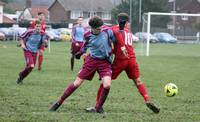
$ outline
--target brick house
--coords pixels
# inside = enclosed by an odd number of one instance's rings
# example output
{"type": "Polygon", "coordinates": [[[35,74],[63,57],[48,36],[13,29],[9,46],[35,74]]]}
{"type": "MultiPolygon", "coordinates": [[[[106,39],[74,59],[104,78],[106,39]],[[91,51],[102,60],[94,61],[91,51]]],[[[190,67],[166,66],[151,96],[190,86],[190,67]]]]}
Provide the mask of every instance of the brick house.
{"type": "Polygon", "coordinates": [[[22,20],[29,20],[27,21],[33,20],[37,17],[37,13],[39,12],[43,12],[45,16],[47,19],[47,21],[49,16],[48,10],[48,6],[33,6],[29,8],[25,8],[22,13],[21,13],[19,17],[19,21],[22,20]]]}
{"type": "Polygon", "coordinates": [[[49,18],[50,22],[60,23],[58,22],[73,23],[78,17],[82,16],[85,19],[89,18],[92,16],[97,15],[103,18],[103,20],[107,22],[111,21],[111,11],[114,6],[113,5],[110,0],[55,0],[49,8],[48,7],[49,13],[49,18]]]}

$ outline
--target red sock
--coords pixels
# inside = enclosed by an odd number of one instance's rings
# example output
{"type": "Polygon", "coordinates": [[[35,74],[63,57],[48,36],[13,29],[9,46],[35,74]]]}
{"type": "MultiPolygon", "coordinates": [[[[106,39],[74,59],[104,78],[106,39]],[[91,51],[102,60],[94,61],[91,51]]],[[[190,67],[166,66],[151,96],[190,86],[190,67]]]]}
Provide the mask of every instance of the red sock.
{"type": "Polygon", "coordinates": [[[107,97],[109,93],[110,88],[105,88],[103,87],[101,91],[100,97],[98,103],[95,107],[97,109],[98,109],[102,108],[103,104],[104,104],[107,97]]]}
{"type": "Polygon", "coordinates": [[[103,84],[101,83],[98,90],[96,98],[96,106],[97,106],[100,96],[101,92],[103,88],[103,84]]]}
{"type": "Polygon", "coordinates": [[[41,69],[41,67],[43,60],[43,55],[41,53],[38,57],[38,69],[41,69]]]}
{"type": "Polygon", "coordinates": [[[150,99],[147,93],[147,91],[145,86],[142,82],[141,84],[137,85],[138,90],[143,97],[145,102],[149,101],[150,99]]]}
{"type": "Polygon", "coordinates": [[[74,86],[74,85],[72,82],[65,90],[61,97],[60,96],[60,100],[58,101],[61,105],[63,103],[65,99],[71,95],[78,87],[74,86]]]}

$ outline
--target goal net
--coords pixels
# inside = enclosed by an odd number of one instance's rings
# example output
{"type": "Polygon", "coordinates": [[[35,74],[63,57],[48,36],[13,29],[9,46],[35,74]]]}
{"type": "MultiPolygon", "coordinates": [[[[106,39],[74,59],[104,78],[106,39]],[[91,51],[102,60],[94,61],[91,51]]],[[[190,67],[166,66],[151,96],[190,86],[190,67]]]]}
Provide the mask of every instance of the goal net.
{"type": "Polygon", "coordinates": [[[149,12],[144,14],[142,18],[143,22],[142,27],[142,32],[138,32],[134,34],[138,37],[139,37],[140,41],[139,47],[138,51],[140,54],[148,56],[151,55],[151,45],[163,43],[161,44],[195,44],[200,43],[200,14],[196,14],[178,13],[169,13],[153,12],[149,12]]]}

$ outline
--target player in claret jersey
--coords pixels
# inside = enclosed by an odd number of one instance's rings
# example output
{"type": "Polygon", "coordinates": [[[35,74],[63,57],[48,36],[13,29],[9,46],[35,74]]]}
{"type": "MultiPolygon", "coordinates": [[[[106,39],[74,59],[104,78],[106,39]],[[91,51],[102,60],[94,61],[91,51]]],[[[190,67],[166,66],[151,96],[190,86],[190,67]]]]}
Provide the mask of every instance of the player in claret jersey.
{"type": "MultiPolygon", "coordinates": [[[[122,71],[125,71],[129,79],[132,79],[136,86],[139,92],[142,96],[144,99],[146,106],[150,109],[155,113],[159,113],[160,109],[154,104],[150,101],[150,98],[148,94],[145,86],[144,83],[141,82],[138,64],[137,65],[136,58],[132,44],[133,36],[133,34],[129,31],[128,26],[129,22],[129,18],[128,14],[124,13],[120,13],[118,16],[118,21],[119,25],[113,26],[112,29],[115,36],[117,42],[115,43],[114,44],[113,55],[114,53],[115,57],[112,66],[112,80],[115,80],[119,75],[122,71]]],[[[98,91],[96,100],[96,104],[98,104],[99,98],[103,86],[101,83],[98,91]]],[[[92,107],[85,109],[89,111],[93,109],[93,107],[92,107]]]]}
{"type": "Polygon", "coordinates": [[[112,72],[111,69],[112,55],[112,51],[111,42],[116,40],[115,39],[112,30],[106,30],[102,29],[103,21],[100,17],[96,16],[94,16],[89,20],[89,24],[91,28],[92,29],[84,34],[85,42],[83,46],[80,51],[74,56],[79,59],[82,54],[85,53],[88,48],[90,49],[90,53],[89,54],[86,58],[83,65],[76,78],[74,82],[69,85],[59,99],[51,106],[49,110],[52,111],[56,111],[61,105],[64,101],[66,99],[85,81],[83,80],[92,80],[92,79],[97,71],[102,81],[102,87],[98,103],[90,112],[101,113],[103,113],[103,106],[106,99],[109,93],[109,88],[110,90],[112,72]]]}
{"type": "Polygon", "coordinates": [[[20,45],[24,52],[24,54],[26,62],[26,67],[20,72],[17,80],[17,84],[21,84],[24,78],[28,76],[28,75],[32,70],[35,66],[36,61],[37,53],[41,46],[45,46],[47,44],[48,36],[43,32],[45,31],[41,31],[41,25],[40,21],[37,21],[36,20],[34,29],[29,29],[21,35],[20,36],[20,45]]]}
{"type": "MultiPolygon", "coordinates": [[[[45,32],[46,29],[45,16],[43,12],[38,12],[38,16],[37,14],[38,18],[37,16],[37,21],[40,21],[41,25],[41,30],[45,32]]],[[[43,55],[45,48],[44,46],[41,46],[38,52],[39,56],[38,54],[38,70],[41,70],[42,66],[43,59],[43,55]]],[[[32,21],[30,26],[29,29],[31,29],[35,28],[35,24],[36,26],[35,21],[32,21]]]]}
{"type": "Polygon", "coordinates": [[[85,29],[82,24],[83,20],[82,16],[81,18],[80,16],[77,20],[77,24],[74,25],[72,29],[72,34],[70,35],[72,35],[71,50],[72,57],[71,58],[71,69],[73,72],[74,65],[74,61],[75,55],[79,50],[80,52],[80,50],[84,43],[84,35],[85,29]]]}

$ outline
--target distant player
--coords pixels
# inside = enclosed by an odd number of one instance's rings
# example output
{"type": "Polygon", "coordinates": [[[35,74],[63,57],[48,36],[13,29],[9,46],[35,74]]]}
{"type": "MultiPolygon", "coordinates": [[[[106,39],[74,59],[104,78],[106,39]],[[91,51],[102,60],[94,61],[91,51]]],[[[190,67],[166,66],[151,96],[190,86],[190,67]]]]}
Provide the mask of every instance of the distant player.
{"type": "Polygon", "coordinates": [[[35,21],[35,25],[34,29],[29,29],[20,36],[20,43],[21,47],[24,51],[24,55],[26,63],[26,65],[25,69],[20,72],[19,75],[19,76],[16,82],[18,84],[22,83],[23,79],[31,72],[35,65],[38,51],[39,50],[41,46],[45,46],[47,42],[48,38],[44,31],[41,31],[41,25],[40,21],[35,21]]]}
{"type": "Polygon", "coordinates": [[[92,80],[95,74],[95,72],[97,72],[102,80],[102,88],[101,93],[99,97],[99,101],[97,105],[95,107],[92,112],[101,113],[103,113],[103,105],[108,95],[111,83],[111,72],[112,74],[111,67],[111,61],[112,63],[111,54],[112,56],[111,40],[115,40],[113,34],[111,30],[104,30],[100,27],[104,24],[101,18],[97,16],[95,16],[89,20],[89,24],[91,28],[91,31],[86,32],[84,35],[86,41],[85,42],[83,48],[76,54],[76,58],[78,58],[79,59],[82,54],[85,53],[88,48],[90,49],[90,55],[86,57],[85,61],[74,82],[69,85],[64,92],[58,101],[51,106],[50,111],[56,111],[64,101],[67,98],[85,81],[83,80],[92,80]]]}
{"type": "MultiPolygon", "coordinates": [[[[144,99],[145,103],[149,109],[150,109],[155,113],[159,113],[160,109],[150,101],[150,98],[147,93],[146,87],[145,87],[144,83],[141,82],[138,64],[137,65],[136,58],[132,44],[132,33],[128,30],[129,18],[128,14],[124,13],[120,13],[118,16],[118,21],[119,25],[113,26],[112,29],[114,33],[117,43],[114,43],[114,48],[113,52],[115,56],[112,66],[112,80],[115,80],[119,75],[122,71],[125,71],[128,77],[128,78],[133,80],[139,92],[142,96],[144,99]],[[125,47],[124,45],[125,43],[125,47]]],[[[103,86],[101,83],[98,91],[96,100],[96,104],[98,104],[99,98],[103,86]]],[[[90,111],[95,107],[91,107],[86,110],[90,111]]]]}
{"type": "Polygon", "coordinates": [[[84,40],[84,32],[85,30],[82,24],[83,20],[82,16],[81,18],[80,16],[77,21],[77,24],[74,25],[72,29],[72,34],[70,35],[72,35],[71,50],[72,57],[71,58],[71,69],[73,72],[74,65],[74,61],[75,55],[79,50],[80,52],[81,47],[83,46],[84,40]]]}
{"type": "MultiPolygon", "coordinates": [[[[45,32],[46,29],[45,16],[43,12],[38,12],[37,18],[35,18],[41,22],[41,30],[45,32]]],[[[39,51],[38,54],[39,54],[38,57],[38,70],[41,70],[42,66],[43,58],[43,53],[45,49],[45,47],[43,46],[41,46],[39,51]]],[[[30,27],[30,29],[35,27],[35,21],[32,21],[30,27]]]]}

